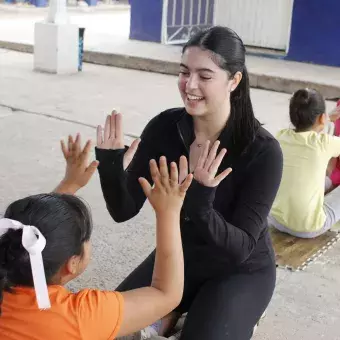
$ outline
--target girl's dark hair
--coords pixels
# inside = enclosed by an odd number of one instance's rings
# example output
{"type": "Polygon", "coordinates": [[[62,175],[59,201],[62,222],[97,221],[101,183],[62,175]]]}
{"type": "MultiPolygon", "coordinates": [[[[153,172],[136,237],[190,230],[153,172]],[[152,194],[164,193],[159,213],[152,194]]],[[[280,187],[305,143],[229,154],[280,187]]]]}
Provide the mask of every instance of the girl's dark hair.
{"type": "MultiPolygon", "coordinates": [[[[25,225],[32,225],[39,229],[46,239],[46,245],[42,253],[47,283],[51,285],[53,277],[65,262],[73,256],[83,254],[83,244],[90,239],[92,231],[92,222],[90,213],[86,205],[78,198],[74,196],[52,193],[36,195],[15,201],[7,208],[4,218],[6,218],[18,221],[25,225]]],[[[33,281],[29,255],[22,245],[22,230],[13,230],[9,229],[0,239],[0,307],[3,299],[3,291],[12,292],[12,288],[16,286],[24,286],[33,287],[33,281]]]]}
{"type": "Polygon", "coordinates": [[[325,113],[326,111],[325,101],[322,95],[317,91],[313,89],[300,89],[294,93],[290,101],[290,119],[296,130],[296,132],[304,132],[310,130],[316,122],[317,117],[325,113]]]}
{"type": "Polygon", "coordinates": [[[237,72],[242,72],[242,79],[238,86],[231,94],[231,115],[228,124],[232,123],[233,137],[235,142],[243,149],[253,141],[260,124],[256,119],[254,115],[250,94],[249,78],[245,62],[245,47],[240,37],[232,30],[228,28],[219,26],[215,26],[206,30],[197,33],[187,42],[183,48],[183,53],[190,47],[198,47],[204,50],[207,50],[213,53],[214,60],[219,67],[228,72],[229,77],[232,79],[237,72]]]}

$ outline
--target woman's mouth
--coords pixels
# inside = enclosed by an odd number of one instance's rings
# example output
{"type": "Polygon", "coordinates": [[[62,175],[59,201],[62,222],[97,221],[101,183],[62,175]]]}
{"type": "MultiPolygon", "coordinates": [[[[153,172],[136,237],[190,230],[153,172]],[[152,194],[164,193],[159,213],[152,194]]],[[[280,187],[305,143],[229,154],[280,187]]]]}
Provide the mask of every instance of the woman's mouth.
{"type": "Polygon", "coordinates": [[[197,102],[204,99],[204,97],[197,96],[195,95],[187,94],[187,100],[191,102],[197,102]]]}

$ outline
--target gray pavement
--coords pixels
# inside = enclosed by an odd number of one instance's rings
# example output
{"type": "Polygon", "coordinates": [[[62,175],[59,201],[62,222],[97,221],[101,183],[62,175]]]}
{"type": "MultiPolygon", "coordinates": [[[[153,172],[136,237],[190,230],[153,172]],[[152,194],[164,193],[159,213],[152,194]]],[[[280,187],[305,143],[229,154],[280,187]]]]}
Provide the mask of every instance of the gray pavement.
{"type": "MultiPolygon", "coordinates": [[[[84,60],[91,63],[135,69],[175,75],[178,73],[181,47],[129,40],[130,18],[129,6],[124,5],[110,6],[101,5],[97,8],[74,8],[69,11],[70,17],[73,23],[86,28],[84,44],[85,48],[84,60]]],[[[288,93],[292,93],[299,88],[312,87],[320,90],[327,99],[340,99],[340,68],[330,67],[286,61],[285,60],[248,55],[247,62],[252,87],[288,93]]],[[[34,23],[45,19],[47,9],[22,9],[6,5],[0,5],[0,47],[32,53],[34,41],[34,23]]]]}
{"type": "MultiPolygon", "coordinates": [[[[126,135],[138,135],[149,119],[164,109],[182,104],[176,88],[176,77],[152,73],[85,64],[83,72],[73,76],[59,76],[32,72],[33,56],[0,49],[0,213],[13,200],[29,194],[51,191],[63,176],[64,165],[58,142],[60,138],[71,133],[81,132],[84,138],[93,138],[95,134],[94,126],[103,122],[106,114],[113,108],[119,108],[124,115],[126,135]]],[[[340,270],[340,243],[303,272],[293,273],[279,269],[277,288],[266,317],[256,333],[255,340],[320,340],[340,340],[339,322],[340,316],[340,270]]],[[[118,224],[112,221],[105,207],[97,174],[90,183],[80,194],[91,205],[95,226],[93,241],[93,260],[87,271],[71,285],[72,290],[87,287],[113,289],[154,247],[154,215],[148,204],[137,217],[126,223],[118,224]]],[[[288,125],[288,95],[260,90],[252,90],[252,98],[257,116],[273,134],[279,129],[288,125]]],[[[332,108],[334,103],[327,102],[328,108],[332,108]]],[[[125,141],[130,142],[131,138],[127,136],[125,141]]]]}

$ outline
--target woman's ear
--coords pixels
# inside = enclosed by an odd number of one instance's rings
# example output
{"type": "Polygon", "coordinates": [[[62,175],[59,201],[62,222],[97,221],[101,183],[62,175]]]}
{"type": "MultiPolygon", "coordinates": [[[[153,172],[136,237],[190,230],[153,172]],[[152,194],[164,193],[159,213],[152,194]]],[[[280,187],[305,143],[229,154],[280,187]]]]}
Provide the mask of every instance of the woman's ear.
{"type": "Polygon", "coordinates": [[[230,92],[233,92],[237,87],[241,81],[242,79],[242,73],[238,71],[239,72],[236,72],[231,82],[230,92]]]}

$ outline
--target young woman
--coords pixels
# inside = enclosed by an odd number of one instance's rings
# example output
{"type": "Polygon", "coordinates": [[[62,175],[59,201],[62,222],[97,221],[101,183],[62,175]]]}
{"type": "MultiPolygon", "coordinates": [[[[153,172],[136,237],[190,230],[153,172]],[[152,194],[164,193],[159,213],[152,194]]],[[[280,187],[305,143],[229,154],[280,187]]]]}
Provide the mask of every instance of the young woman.
{"type": "MultiPolygon", "coordinates": [[[[135,141],[130,148],[124,148],[121,115],[114,112],[106,121],[104,129],[98,126],[97,158],[100,162],[99,171],[102,189],[108,210],[115,221],[122,222],[130,219],[138,214],[146,199],[138,184],[138,178],[145,175],[148,180],[148,160],[164,154],[169,161],[175,161],[184,153],[189,159],[189,167],[194,176],[194,180],[187,194],[181,214],[181,228],[185,265],[185,282],[184,295],[179,307],[154,326],[158,334],[167,334],[181,314],[188,313],[180,340],[198,339],[203,340],[247,340],[251,338],[254,327],[269,304],[274,290],[276,274],[275,259],[267,226],[267,218],[280,183],[282,168],[282,154],[278,143],[255,119],[249,92],[249,83],[245,60],[245,48],[242,41],[234,31],[223,27],[214,27],[193,36],[183,48],[178,85],[185,107],[166,110],[151,120],[142,133],[140,141],[135,141]],[[218,177],[214,179],[210,172],[215,170],[211,163],[219,149],[223,159],[218,177]],[[222,182],[230,166],[234,171],[222,182]],[[131,154],[138,149],[131,163],[131,154]],[[200,156],[208,159],[205,163],[200,156]]],[[[155,258],[154,251],[117,289],[122,292],[150,284],[155,258]]],[[[179,165],[180,168],[187,166],[183,160],[179,165]]]]}
{"type": "Polygon", "coordinates": [[[63,143],[64,155],[67,161],[67,168],[65,178],[53,193],[36,195],[21,199],[10,204],[0,222],[0,338],[10,340],[34,339],[39,340],[53,339],[78,340],[111,340],[118,336],[129,334],[144,327],[165,315],[178,305],[182,296],[184,281],[183,255],[180,231],[180,213],[184,198],[192,179],[192,175],[187,176],[183,183],[179,184],[177,166],[172,162],[169,174],[165,157],[160,158],[159,168],[153,159],[150,163],[151,173],[148,175],[156,185],[152,188],[146,179],[139,179],[143,191],[155,210],[157,219],[157,247],[152,280],[143,288],[122,292],[106,291],[84,289],[77,293],[71,293],[64,286],[83,272],[88,265],[91,253],[91,241],[92,223],[90,213],[85,204],[72,194],[87,184],[99,163],[93,162],[87,167],[90,143],[81,152],[79,135],[74,143],[71,137],[67,148],[63,143]]]}
{"type": "MultiPolygon", "coordinates": [[[[340,186],[326,195],[331,183],[330,179],[326,177],[326,187],[325,180],[327,168],[331,159],[340,155],[340,138],[323,132],[329,121],[324,99],[320,93],[311,89],[302,89],[293,94],[290,103],[290,118],[294,128],[280,131],[277,137],[283,150],[284,162],[283,175],[281,184],[271,212],[270,223],[279,230],[297,237],[308,238],[314,238],[327,231],[340,220],[340,186]]],[[[332,120],[338,119],[338,112],[334,111],[332,120]]]]}

